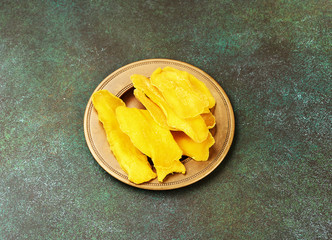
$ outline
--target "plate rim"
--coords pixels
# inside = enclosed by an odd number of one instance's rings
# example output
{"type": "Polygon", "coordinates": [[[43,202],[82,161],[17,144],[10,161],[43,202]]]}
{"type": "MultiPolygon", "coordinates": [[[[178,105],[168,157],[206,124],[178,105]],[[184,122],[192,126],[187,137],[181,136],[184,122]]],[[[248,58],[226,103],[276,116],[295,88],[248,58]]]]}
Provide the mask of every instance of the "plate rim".
{"type": "MultiPolygon", "coordinates": [[[[154,190],[159,191],[176,189],[188,186],[197,182],[204,178],[212,172],[219,166],[226,156],[233,142],[235,130],[235,118],[233,108],[229,99],[226,93],[216,80],[199,68],[191,64],[177,60],[165,58],[154,58],[150,59],[146,59],[133,62],[125,65],[112,72],[105,78],[101,81],[91,94],[85,109],[83,123],[85,140],[90,152],[95,160],[108,174],[120,181],[128,185],[138,188],[149,190],[154,190]],[[88,141],[89,137],[88,126],[88,119],[93,107],[91,99],[92,94],[106,86],[108,82],[115,78],[120,74],[134,67],[154,63],[152,62],[160,63],[164,63],[177,65],[181,65],[181,67],[196,71],[206,78],[207,80],[212,82],[214,87],[220,92],[227,107],[229,115],[229,119],[228,119],[230,128],[225,141],[226,146],[222,146],[220,151],[219,151],[214,159],[217,161],[217,164],[210,164],[205,167],[203,173],[195,177],[195,174],[190,177],[195,181],[188,181],[188,179],[181,179],[187,181],[187,183],[182,182],[179,186],[179,181],[167,183],[150,183],[136,184],[129,181],[126,175],[119,172],[115,169],[109,170],[110,166],[106,165],[100,158],[93,148],[92,144],[88,141]]],[[[130,84],[123,88],[117,93],[114,95],[120,97],[133,86],[130,84]]]]}

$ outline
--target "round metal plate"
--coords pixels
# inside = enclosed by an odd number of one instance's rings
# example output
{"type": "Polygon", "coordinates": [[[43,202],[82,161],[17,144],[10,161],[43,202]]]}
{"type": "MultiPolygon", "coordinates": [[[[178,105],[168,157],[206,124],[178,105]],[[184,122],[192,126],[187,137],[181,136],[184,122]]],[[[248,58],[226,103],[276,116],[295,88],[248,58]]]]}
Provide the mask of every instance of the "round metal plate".
{"type": "Polygon", "coordinates": [[[190,73],[206,84],[216,101],[216,105],[213,110],[216,120],[216,126],[210,131],[215,139],[215,143],[210,149],[210,153],[209,160],[205,162],[197,162],[188,157],[183,162],[186,168],[186,174],[175,174],[167,176],[162,184],[155,179],[143,184],[135,184],[129,181],[126,174],[120,167],[109,147],[104,130],[90,99],[85,110],[84,121],[84,131],[87,144],[94,158],[104,170],[117,179],[125,183],[135,187],[152,190],[166,190],[179,188],[189,185],[202,179],[214,170],[222,161],[225,157],[231,145],[234,135],[235,123],[233,110],[230,102],[226,94],[216,81],[207,74],[198,68],[186,63],[174,60],[166,59],[148,59],[129,64],[117,70],[104,79],[94,91],[105,89],[124,100],[128,107],[144,108],[133,96],[133,86],[130,80],[131,74],[141,74],[149,77],[156,68],[170,66],[190,73]]]}

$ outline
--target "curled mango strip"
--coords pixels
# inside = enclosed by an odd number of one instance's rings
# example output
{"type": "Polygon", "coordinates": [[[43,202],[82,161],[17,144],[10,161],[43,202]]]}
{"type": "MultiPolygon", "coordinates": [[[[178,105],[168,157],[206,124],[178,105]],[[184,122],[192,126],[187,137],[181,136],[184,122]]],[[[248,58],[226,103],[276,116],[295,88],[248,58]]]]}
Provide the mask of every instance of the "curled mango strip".
{"type": "Polygon", "coordinates": [[[195,117],[204,112],[205,109],[210,106],[207,96],[200,91],[196,89],[200,89],[200,85],[194,81],[195,85],[193,86],[191,82],[189,73],[172,68],[167,67],[163,69],[159,68],[154,71],[151,76],[151,84],[157,88],[161,92],[163,97],[176,114],[181,118],[190,118],[195,117]]]}
{"type": "Polygon", "coordinates": [[[209,149],[215,142],[215,141],[211,133],[210,133],[205,141],[201,143],[197,143],[195,142],[183,132],[172,132],[172,134],[175,140],[179,146],[182,150],[184,155],[188,156],[192,158],[197,161],[207,161],[209,157],[209,149]]]}
{"type": "Polygon", "coordinates": [[[203,142],[207,138],[209,130],[206,125],[204,120],[201,115],[194,117],[185,119],[178,116],[169,105],[163,97],[159,90],[151,84],[150,80],[146,77],[142,75],[135,74],[131,76],[131,79],[135,88],[145,93],[149,98],[152,101],[160,108],[166,117],[167,121],[167,125],[172,129],[176,129],[184,132],[189,136],[196,142],[203,142]]]}
{"type": "Polygon", "coordinates": [[[204,119],[205,123],[209,130],[210,129],[214,127],[216,123],[214,115],[209,111],[210,112],[201,114],[202,118],[204,119]]]}
{"type": "Polygon", "coordinates": [[[147,97],[144,93],[144,92],[139,89],[135,89],[134,91],[134,95],[144,106],[150,113],[153,118],[161,127],[171,130],[176,130],[176,129],[169,126],[168,126],[166,117],[162,110],[160,109],[158,105],[157,105],[147,97]]]}
{"type": "Polygon", "coordinates": [[[132,143],[127,135],[121,131],[117,120],[115,114],[115,110],[120,106],[124,107],[125,103],[120,99],[115,96],[106,90],[102,90],[95,92],[92,96],[92,100],[94,107],[98,113],[98,119],[102,122],[107,138],[110,148],[119,163],[121,168],[128,174],[128,179],[134,183],[138,184],[149,181],[152,179],[156,178],[156,173],[152,171],[151,167],[148,161],[146,156],[139,151],[132,143]]]}
{"type": "Polygon", "coordinates": [[[159,126],[154,120],[147,110],[132,108],[121,106],[116,109],[116,114],[121,130],[127,134],[134,145],[143,153],[150,157],[154,164],[158,177],[158,181],[163,182],[164,178],[168,175],[175,172],[183,173],[184,174],[186,170],[184,165],[179,160],[182,155],[182,151],[177,144],[169,130],[159,126]]]}

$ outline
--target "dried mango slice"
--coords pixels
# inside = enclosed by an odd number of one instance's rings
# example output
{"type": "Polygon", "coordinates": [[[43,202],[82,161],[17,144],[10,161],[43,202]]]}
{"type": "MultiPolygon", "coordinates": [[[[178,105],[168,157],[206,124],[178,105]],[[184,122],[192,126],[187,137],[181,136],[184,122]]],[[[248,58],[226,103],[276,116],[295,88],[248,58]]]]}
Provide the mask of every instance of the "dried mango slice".
{"type": "Polygon", "coordinates": [[[175,130],[177,129],[168,126],[166,117],[162,110],[160,109],[158,105],[157,105],[147,97],[144,93],[144,92],[139,89],[135,89],[134,91],[134,95],[144,106],[150,113],[153,118],[161,127],[171,130],[175,130]]]}
{"type": "MultiPolygon", "coordinates": [[[[189,80],[194,91],[195,91],[200,94],[205,96],[208,100],[209,101],[209,105],[208,108],[212,108],[215,104],[215,100],[211,93],[204,83],[200,81],[194,76],[188,72],[189,80]]],[[[181,74],[182,71],[179,70],[171,67],[166,67],[162,70],[167,71],[171,71],[181,74]]],[[[204,97],[203,98],[204,100],[204,97]]]]}
{"type": "Polygon", "coordinates": [[[200,92],[195,91],[191,83],[189,73],[184,71],[180,71],[175,69],[171,71],[167,70],[168,68],[163,69],[159,68],[152,73],[151,78],[151,84],[157,88],[162,94],[164,98],[169,105],[180,118],[190,118],[195,117],[204,112],[205,108],[209,107],[209,102],[206,96],[200,92]]]}
{"type": "Polygon", "coordinates": [[[215,100],[211,93],[204,83],[200,81],[195,77],[193,75],[189,74],[189,79],[192,86],[195,91],[201,93],[199,94],[205,95],[209,102],[209,108],[211,108],[215,106],[215,100]]]}
{"type": "MultiPolygon", "coordinates": [[[[161,127],[174,131],[180,131],[179,129],[173,128],[169,126],[168,126],[166,117],[162,110],[150,99],[144,94],[144,92],[138,89],[135,89],[134,92],[135,97],[141,102],[150,113],[153,118],[161,127]]],[[[213,114],[208,110],[208,113],[205,113],[201,114],[201,116],[205,122],[206,126],[210,129],[214,127],[216,122],[215,123],[215,118],[213,114]]]]}
{"type": "Polygon", "coordinates": [[[94,107],[98,113],[98,118],[102,123],[112,152],[119,163],[121,168],[128,174],[128,179],[133,182],[137,184],[149,181],[152,179],[156,178],[156,173],[152,171],[151,167],[148,161],[146,156],[139,151],[132,143],[127,135],[121,131],[117,120],[115,114],[115,109],[121,106],[125,106],[124,102],[106,90],[101,90],[96,92],[92,96],[92,100],[94,107]]]}
{"type": "Polygon", "coordinates": [[[209,111],[210,112],[201,114],[202,118],[204,119],[205,123],[209,130],[210,129],[214,127],[216,123],[214,115],[209,111]]]}
{"type": "Polygon", "coordinates": [[[161,109],[166,117],[167,121],[167,125],[171,127],[172,129],[176,129],[185,132],[189,136],[196,142],[200,142],[204,141],[207,137],[209,131],[202,116],[199,115],[195,117],[191,118],[184,119],[179,117],[168,104],[165,100],[161,94],[158,89],[153,86],[148,78],[142,75],[135,74],[131,76],[131,80],[135,88],[140,90],[144,92],[150,99],[152,101],[161,109]]]}
{"type": "Polygon", "coordinates": [[[158,179],[161,183],[167,175],[175,172],[179,172],[184,174],[186,170],[184,165],[179,160],[182,155],[182,151],[174,140],[172,135],[169,130],[161,127],[156,123],[147,110],[132,108],[121,106],[116,109],[116,114],[121,130],[129,136],[133,144],[143,153],[150,157],[153,162],[157,173],[158,179]]]}
{"type": "Polygon", "coordinates": [[[192,158],[197,161],[207,161],[209,157],[209,149],[215,142],[215,141],[211,133],[210,133],[205,141],[201,143],[197,143],[195,142],[183,132],[172,132],[172,134],[175,140],[179,146],[182,150],[184,155],[188,156],[192,158]]]}

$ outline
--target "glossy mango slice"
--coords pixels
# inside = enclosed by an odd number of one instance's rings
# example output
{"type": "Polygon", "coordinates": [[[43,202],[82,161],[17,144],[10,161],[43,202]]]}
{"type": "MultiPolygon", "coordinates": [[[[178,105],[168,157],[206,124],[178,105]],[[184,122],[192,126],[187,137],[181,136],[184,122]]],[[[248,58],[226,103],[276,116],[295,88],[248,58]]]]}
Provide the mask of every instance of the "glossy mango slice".
{"type": "Polygon", "coordinates": [[[151,76],[151,84],[157,88],[161,92],[163,97],[176,114],[181,118],[190,118],[195,117],[203,113],[206,108],[210,105],[207,96],[196,90],[198,84],[195,85],[195,88],[192,86],[189,73],[181,71],[168,67],[163,69],[159,68],[154,71],[151,76]]]}
{"type": "Polygon", "coordinates": [[[150,80],[146,77],[142,75],[135,74],[131,76],[131,80],[135,88],[145,93],[149,98],[152,101],[160,108],[166,117],[167,121],[167,125],[172,129],[176,129],[185,132],[189,136],[196,142],[202,142],[207,138],[209,130],[206,125],[204,120],[201,115],[191,118],[184,119],[179,117],[168,104],[158,89],[151,84],[150,80]]]}
{"type": "Polygon", "coordinates": [[[148,161],[146,156],[139,151],[132,143],[127,135],[121,131],[117,120],[115,114],[115,110],[120,106],[124,107],[126,105],[123,101],[106,90],[101,90],[96,92],[92,96],[92,100],[94,107],[98,113],[98,119],[102,122],[107,138],[110,148],[119,163],[121,168],[128,174],[128,179],[133,182],[137,184],[149,181],[152,179],[156,178],[156,173],[152,171],[152,169],[148,161]]]}
{"type": "Polygon", "coordinates": [[[179,160],[182,155],[182,151],[177,144],[169,130],[159,126],[154,120],[147,110],[132,108],[121,106],[116,109],[116,114],[121,130],[129,136],[133,144],[143,153],[150,157],[154,164],[159,181],[162,182],[167,175],[176,172],[182,173],[184,174],[186,170],[184,165],[179,160]]]}
{"type": "Polygon", "coordinates": [[[209,150],[211,146],[215,143],[215,141],[211,133],[210,133],[205,141],[201,143],[197,143],[195,142],[183,132],[172,132],[172,134],[175,140],[179,146],[182,150],[184,155],[188,156],[192,158],[197,161],[207,161],[209,157],[209,150]]]}

